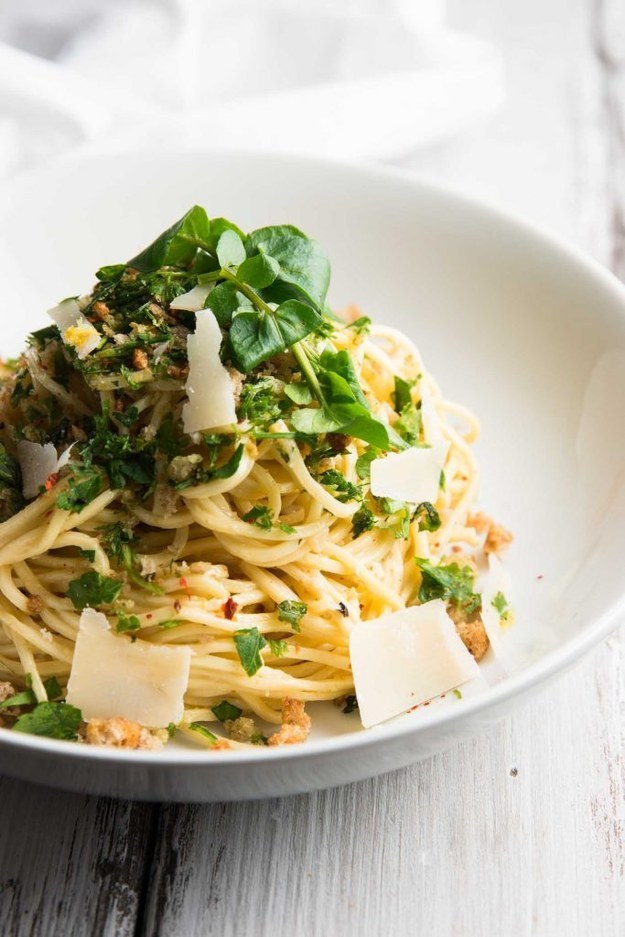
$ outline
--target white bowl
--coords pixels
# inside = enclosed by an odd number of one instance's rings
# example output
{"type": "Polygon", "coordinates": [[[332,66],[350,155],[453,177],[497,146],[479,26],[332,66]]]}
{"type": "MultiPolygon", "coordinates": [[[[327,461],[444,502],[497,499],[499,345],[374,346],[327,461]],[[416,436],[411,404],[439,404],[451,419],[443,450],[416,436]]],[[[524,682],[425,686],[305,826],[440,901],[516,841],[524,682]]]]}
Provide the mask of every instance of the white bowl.
{"type": "Polygon", "coordinates": [[[18,180],[0,192],[0,264],[4,306],[2,343],[4,354],[17,351],[27,330],[44,323],[44,310],[60,298],[89,288],[98,265],[124,260],[194,203],[204,204],[211,215],[228,215],[244,228],[288,220],[318,238],[328,250],[334,269],[330,299],[339,306],[353,300],[369,315],[405,330],[417,343],[447,396],[469,405],[481,418],[484,433],[478,447],[483,479],[481,504],[516,533],[508,563],[515,585],[517,670],[476,696],[416,711],[370,730],[361,730],[357,715],[346,716],[328,705],[313,708],[314,734],[305,746],[213,753],[180,745],[167,747],[162,753],[120,752],[0,732],[0,767],[8,774],[85,792],[154,800],[207,801],[282,795],[335,785],[400,767],[436,752],[501,718],[580,657],[616,624],[625,604],[621,567],[625,537],[625,437],[619,422],[625,407],[625,289],[598,265],[520,222],[488,208],[392,172],[302,159],[235,152],[163,152],[76,158],[18,180]]]}

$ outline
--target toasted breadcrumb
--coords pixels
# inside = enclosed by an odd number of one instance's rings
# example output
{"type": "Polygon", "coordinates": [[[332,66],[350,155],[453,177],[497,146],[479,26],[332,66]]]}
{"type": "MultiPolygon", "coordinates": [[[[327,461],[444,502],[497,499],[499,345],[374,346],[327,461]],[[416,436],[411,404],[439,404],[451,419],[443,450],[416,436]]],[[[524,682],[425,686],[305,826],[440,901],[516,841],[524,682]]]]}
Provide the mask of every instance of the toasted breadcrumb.
{"type": "Polygon", "coordinates": [[[224,727],[230,739],[240,742],[249,742],[258,731],[255,723],[253,719],[245,716],[241,716],[233,720],[225,720],[224,727]]]}
{"type": "Polygon", "coordinates": [[[453,605],[448,606],[448,613],[455,625],[458,634],[467,648],[474,657],[476,661],[480,661],[486,652],[489,646],[489,640],[481,618],[478,614],[472,615],[467,618],[464,617],[463,612],[453,605]]]}
{"type": "Polygon", "coordinates": [[[513,539],[513,534],[482,511],[468,517],[467,525],[473,527],[477,533],[486,533],[486,537],[483,550],[486,554],[493,553],[498,554],[503,551],[509,546],[513,539]]]}
{"type": "Polygon", "coordinates": [[[310,717],[305,712],[305,707],[302,701],[287,697],[282,700],[282,726],[277,732],[269,736],[267,744],[271,746],[290,744],[298,744],[304,742],[309,736],[311,725],[310,717]]]}
{"type": "Polygon", "coordinates": [[[145,350],[140,348],[133,349],[131,358],[133,367],[136,370],[142,370],[148,368],[149,361],[148,356],[145,350]]]}
{"type": "Polygon", "coordinates": [[[91,309],[94,316],[100,320],[104,320],[110,315],[110,311],[108,307],[105,302],[99,301],[95,301],[92,305],[91,309]]]}
{"type": "Polygon", "coordinates": [[[161,738],[152,734],[149,730],[137,723],[121,717],[114,717],[110,718],[92,718],[85,724],[84,737],[87,744],[133,749],[147,749],[152,750],[161,748],[163,743],[161,738]]]}
{"type": "Polygon", "coordinates": [[[4,681],[0,683],[0,702],[3,702],[16,694],[16,690],[11,683],[4,681]]]}
{"type": "Polygon", "coordinates": [[[30,614],[35,615],[39,615],[44,607],[44,603],[40,596],[35,594],[29,596],[27,600],[27,609],[30,614]]]}

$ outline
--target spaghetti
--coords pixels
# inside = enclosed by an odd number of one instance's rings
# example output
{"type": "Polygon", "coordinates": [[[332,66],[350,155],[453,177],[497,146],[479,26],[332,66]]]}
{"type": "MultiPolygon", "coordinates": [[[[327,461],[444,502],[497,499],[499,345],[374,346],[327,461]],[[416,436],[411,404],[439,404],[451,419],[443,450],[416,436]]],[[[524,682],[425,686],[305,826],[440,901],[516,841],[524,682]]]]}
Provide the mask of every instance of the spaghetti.
{"type": "MultiPolygon", "coordinates": [[[[485,538],[470,514],[478,491],[478,468],[470,447],[480,431],[474,415],[444,399],[414,345],[400,332],[358,319],[349,323],[324,316],[316,330],[248,369],[228,345],[221,356],[229,370],[237,412],[236,427],[185,434],[182,413],[187,396],[186,338],[193,330],[193,312],[173,310],[172,299],[192,289],[203,275],[192,272],[199,253],[212,256],[206,243],[188,258],[159,258],[148,273],[137,263],[103,270],[92,293],[78,302],[82,316],[98,334],[98,348],[82,357],[55,325],[34,334],[23,357],[5,366],[1,396],[3,453],[1,503],[6,518],[0,526],[0,677],[17,685],[30,684],[37,702],[48,700],[47,681],[54,676],[62,691],[69,677],[81,613],[71,583],[113,584],[114,597],[98,596],[121,641],[136,638],[155,645],[189,646],[192,650],[190,676],[184,700],[183,726],[215,721],[214,709],[223,701],[270,724],[282,723],[284,699],[305,702],[343,699],[354,692],[349,653],[349,633],[357,623],[418,603],[424,574],[415,557],[435,567],[481,550],[485,538]],[[358,434],[357,420],[320,433],[297,430],[296,410],[322,408],[308,388],[302,348],[309,362],[347,360],[372,421],[395,430],[396,445],[427,446],[441,439],[449,443],[441,485],[427,517],[413,505],[372,497],[368,477],[371,460],[384,452],[358,434]],[[23,503],[17,454],[20,440],[54,444],[57,454],[71,448],[68,461],[49,475],[35,499],[23,503]],[[254,636],[261,666],[251,666],[237,638],[254,636]]],[[[212,291],[229,279],[207,271],[212,291]]],[[[217,256],[218,271],[232,275],[233,267],[217,256]]],[[[240,279],[246,293],[271,294],[240,279]]]]}

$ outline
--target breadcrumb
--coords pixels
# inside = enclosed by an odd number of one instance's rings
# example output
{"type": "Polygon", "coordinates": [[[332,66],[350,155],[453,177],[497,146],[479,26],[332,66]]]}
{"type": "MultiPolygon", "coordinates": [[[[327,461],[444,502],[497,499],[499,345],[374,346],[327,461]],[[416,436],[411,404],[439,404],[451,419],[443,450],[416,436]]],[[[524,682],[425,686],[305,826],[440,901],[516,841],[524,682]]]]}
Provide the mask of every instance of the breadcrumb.
{"type": "Polygon", "coordinates": [[[0,682],[0,702],[3,702],[16,694],[17,692],[11,683],[4,681],[0,682]]]}
{"type": "Polygon", "coordinates": [[[149,361],[148,356],[145,350],[140,348],[133,349],[131,358],[133,367],[136,370],[142,370],[148,368],[149,361]]]}
{"type": "Polygon", "coordinates": [[[225,720],[224,727],[230,739],[240,742],[249,742],[254,735],[257,734],[257,728],[253,719],[245,716],[241,716],[233,720],[225,720]]]}
{"type": "Polygon", "coordinates": [[[105,302],[99,301],[95,301],[92,306],[92,314],[100,320],[104,320],[110,315],[110,311],[108,307],[105,302]]]}
{"type": "Polygon", "coordinates": [[[269,736],[267,744],[271,746],[302,743],[307,739],[310,733],[311,723],[310,717],[305,712],[305,706],[302,701],[287,697],[282,700],[282,726],[277,732],[269,736]]]}
{"type": "Polygon", "coordinates": [[[489,640],[483,623],[481,617],[477,614],[465,618],[462,611],[453,605],[448,606],[448,613],[455,625],[458,634],[467,648],[478,662],[482,659],[489,646],[489,640]]]}
{"type": "Polygon", "coordinates": [[[493,553],[497,554],[503,551],[509,546],[513,539],[513,534],[504,527],[496,522],[489,516],[482,512],[478,512],[468,518],[467,525],[473,527],[477,533],[486,533],[486,537],[483,550],[486,554],[493,553]]]}
{"type": "Polygon", "coordinates": [[[84,737],[87,744],[133,749],[145,749],[152,750],[161,748],[163,743],[161,738],[152,734],[149,730],[135,722],[126,719],[122,717],[114,717],[110,718],[92,718],[85,724],[84,737]]]}
{"type": "Polygon", "coordinates": [[[39,615],[44,607],[44,603],[40,596],[33,594],[28,597],[27,602],[27,609],[30,614],[35,615],[39,615]]]}

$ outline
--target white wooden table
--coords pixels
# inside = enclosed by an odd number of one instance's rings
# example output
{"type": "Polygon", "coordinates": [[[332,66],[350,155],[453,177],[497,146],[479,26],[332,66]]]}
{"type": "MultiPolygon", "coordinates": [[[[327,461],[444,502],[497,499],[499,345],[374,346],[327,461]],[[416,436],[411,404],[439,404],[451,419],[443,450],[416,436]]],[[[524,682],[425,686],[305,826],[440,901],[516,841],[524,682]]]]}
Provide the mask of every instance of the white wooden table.
{"type": "MultiPolygon", "coordinates": [[[[4,937],[127,937],[194,937],[240,935],[255,937],[525,937],[615,937],[625,934],[625,633],[621,629],[557,685],[492,733],[409,769],[366,782],[313,795],[257,803],[174,807],[97,800],[0,779],[0,934],[4,937]]],[[[620,0],[452,0],[451,22],[494,40],[505,54],[509,82],[507,107],[488,125],[440,149],[405,160],[404,164],[517,211],[576,242],[625,276],[625,4],[620,0]]]]}

